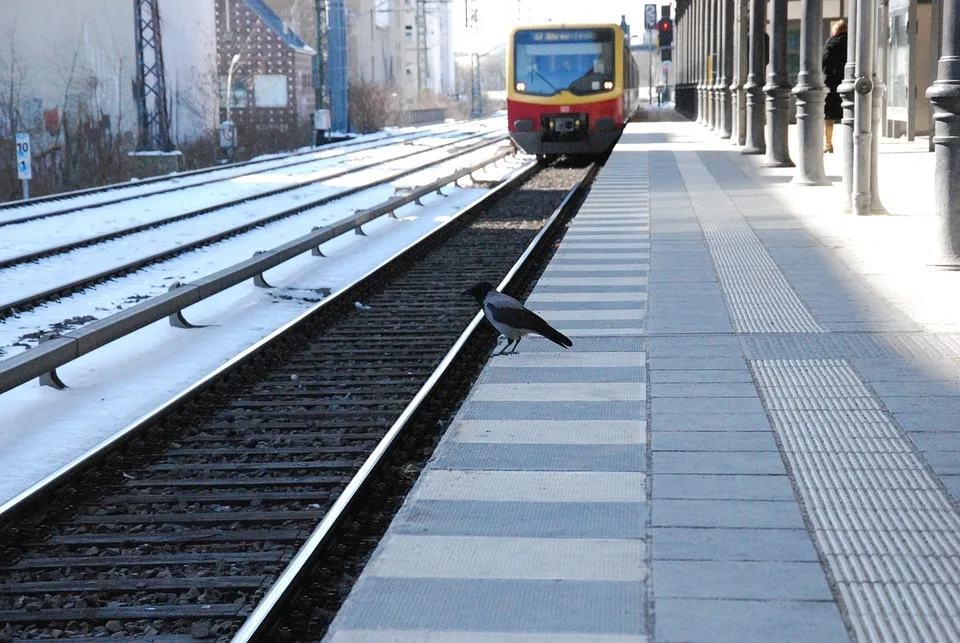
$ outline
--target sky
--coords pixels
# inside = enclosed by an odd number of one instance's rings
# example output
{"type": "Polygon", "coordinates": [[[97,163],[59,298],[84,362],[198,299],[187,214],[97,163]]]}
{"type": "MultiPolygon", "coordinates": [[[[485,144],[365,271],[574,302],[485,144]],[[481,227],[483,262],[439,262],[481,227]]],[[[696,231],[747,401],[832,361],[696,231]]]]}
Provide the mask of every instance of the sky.
{"type": "MultiPolygon", "coordinates": [[[[473,31],[465,26],[465,6],[467,2],[478,11],[479,49],[482,53],[504,42],[510,29],[516,25],[552,22],[606,22],[619,23],[623,14],[635,35],[642,29],[645,0],[520,0],[453,0],[455,16],[455,49],[459,52],[469,52],[473,43],[473,31]]],[[[656,0],[650,4],[670,4],[662,0],[656,0]]]]}

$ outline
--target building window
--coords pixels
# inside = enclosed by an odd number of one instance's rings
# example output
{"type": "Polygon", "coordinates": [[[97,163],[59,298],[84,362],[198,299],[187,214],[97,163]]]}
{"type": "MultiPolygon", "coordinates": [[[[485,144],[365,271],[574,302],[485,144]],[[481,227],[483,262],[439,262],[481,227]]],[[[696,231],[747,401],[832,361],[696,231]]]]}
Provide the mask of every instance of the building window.
{"type": "Polygon", "coordinates": [[[228,103],[227,80],[227,76],[220,76],[220,102],[223,107],[227,107],[228,105],[232,108],[243,108],[248,107],[249,103],[248,93],[244,77],[240,77],[235,73],[232,79],[233,85],[233,91],[230,96],[231,100],[228,103]]]}
{"type": "Polygon", "coordinates": [[[406,25],[405,27],[405,31],[406,37],[408,40],[412,40],[413,36],[413,29],[412,25],[406,25]]]}
{"type": "Polygon", "coordinates": [[[254,77],[254,98],[256,107],[288,107],[288,101],[287,76],[280,74],[262,74],[254,77]]]}
{"type": "Polygon", "coordinates": [[[794,85],[799,73],[800,63],[800,41],[801,35],[800,24],[798,23],[794,26],[789,26],[787,32],[787,73],[792,82],[790,83],[794,85]]]}

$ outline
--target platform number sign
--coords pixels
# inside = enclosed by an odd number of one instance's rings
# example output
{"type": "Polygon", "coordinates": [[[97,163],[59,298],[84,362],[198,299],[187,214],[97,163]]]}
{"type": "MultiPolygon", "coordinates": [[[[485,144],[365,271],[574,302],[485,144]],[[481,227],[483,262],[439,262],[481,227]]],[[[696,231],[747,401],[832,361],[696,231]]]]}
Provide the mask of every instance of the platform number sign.
{"type": "Polygon", "coordinates": [[[657,21],[657,6],[654,4],[646,4],[644,7],[644,16],[645,28],[648,30],[655,30],[657,21]]]}
{"type": "Polygon", "coordinates": [[[32,167],[31,148],[29,134],[25,133],[17,133],[15,138],[16,150],[16,160],[19,180],[28,180],[32,179],[32,167]]]}

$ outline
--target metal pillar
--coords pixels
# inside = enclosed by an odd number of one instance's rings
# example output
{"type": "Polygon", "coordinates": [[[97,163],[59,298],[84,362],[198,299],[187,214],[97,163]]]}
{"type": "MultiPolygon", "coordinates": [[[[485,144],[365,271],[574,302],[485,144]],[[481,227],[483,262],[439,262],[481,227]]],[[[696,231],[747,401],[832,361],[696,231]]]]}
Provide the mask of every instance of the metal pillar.
{"type": "Polygon", "coordinates": [[[734,79],[732,84],[734,111],[733,126],[734,132],[732,136],[733,143],[739,146],[743,146],[746,140],[747,120],[746,99],[743,87],[747,77],[749,57],[748,26],[748,0],[735,0],[736,6],[734,69],[734,79]]]}
{"type": "Polygon", "coordinates": [[[872,131],[872,98],[871,93],[873,86],[872,76],[874,35],[873,23],[874,15],[874,4],[872,0],[857,0],[857,11],[856,36],[857,42],[855,68],[854,97],[853,183],[852,198],[853,212],[858,215],[869,214],[871,205],[870,158],[872,131]]]}
{"type": "Polygon", "coordinates": [[[821,65],[822,49],[823,0],[801,0],[802,17],[800,49],[800,68],[796,85],[793,90],[797,103],[797,124],[800,155],[796,174],[792,182],[803,185],[826,185],[823,157],[824,149],[824,103],[827,90],[824,85],[821,65]]]}
{"type": "Polygon", "coordinates": [[[313,62],[315,75],[315,101],[316,109],[324,109],[324,94],[323,89],[325,84],[324,43],[324,33],[326,25],[325,0],[315,0],[316,28],[316,55],[313,62]]]}
{"type": "Polygon", "coordinates": [[[941,235],[941,262],[953,266],[960,266],[960,5],[960,0],[943,0],[941,55],[938,62],[937,79],[925,93],[935,107],[935,172],[934,176],[935,210],[939,220],[941,235]]]}
{"type": "Polygon", "coordinates": [[[876,5],[874,37],[872,47],[877,57],[874,64],[872,77],[873,81],[871,123],[872,133],[870,153],[871,212],[875,214],[888,214],[879,197],[879,146],[881,135],[881,119],[886,88],[883,78],[884,60],[886,52],[886,46],[877,47],[877,43],[886,43],[887,31],[886,15],[887,7],[887,0],[880,0],[876,5]]]}
{"type": "Polygon", "coordinates": [[[745,145],[742,154],[764,154],[766,150],[764,134],[764,106],[762,81],[764,73],[764,37],[766,30],[766,0],[750,0],[749,55],[749,70],[744,88],[746,94],[747,126],[745,145]]]}
{"type": "Polygon", "coordinates": [[[707,117],[705,109],[706,105],[705,96],[706,68],[706,44],[705,40],[706,32],[706,13],[705,11],[707,0],[695,0],[697,9],[696,25],[697,23],[696,47],[697,91],[697,117],[696,122],[699,124],[705,124],[707,117]]]}
{"type": "Polygon", "coordinates": [[[790,87],[787,72],[786,62],[787,0],[771,0],[772,9],[771,63],[768,81],[763,90],[767,97],[766,102],[767,115],[766,130],[767,148],[764,164],[771,167],[794,167],[789,154],[789,107],[790,87]]]}
{"type": "Polygon", "coordinates": [[[346,132],[349,128],[349,99],[347,59],[347,14],[344,0],[329,0],[327,5],[329,27],[327,36],[328,52],[328,67],[327,71],[328,93],[330,98],[332,127],[334,131],[346,132]]]}
{"type": "Polygon", "coordinates": [[[719,135],[721,128],[721,109],[722,95],[720,90],[721,86],[720,80],[722,75],[721,67],[722,63],[722,13],[726,0],[714,0],[713,21],[713,81],[711,86],[712,108],[711,130],[719,135]]]}
{"type": "Polygon", "coordinates": [[[427,87],[428,74],[426,36],[426,0],[417,0],[415,10],[416,49],[417,51],[417,90],[418,94],[417,99],[419,105],[420,95],[427,87]]]}
{"type": "Polygon", "coordinates": [[[158,0],[134,0],[136,72],[135,95],[138,119],[138,150],[167,151],[172,149],[168,111],[160,27],[161,23],[158,6],[158,0]]]}
{"type": "Polygon", "coordinates": [[[714,15],[716,12],[717,0],[706,0],[706,16],[705,14],[706,26],[705,38],[707,49],[706,55],[707,69],[706,80],[704,89],[704,93],[706,104],[706,122],[703,124],[709,129],[713,129],[713,81],[717,68],[714,58],[716,54],[716,48],[713,41],[714,37],[714,15]]]}
{"type": "Polygon", "coordinates": [[[848,22],[848,36],[847,59],[844,70],[844,79],[838,87],[838,92],[842,98],[843,116],[841,120],[843,164],[842,177],[844,196],[844,212],[850,212],[852,208],[853,177],[854,98],[856,47],[855,27],[857,19],[857,0],[850,0],[848,22]]]}
{"type": "Polygon", "coordinates": [[[735,0],[722,0],[723,5],[722,20],[722,61],[720,69],[721,73],[718,90],[720,97],[720,128],[719,133],[722,138],[730,138],[732,134],[732,98],[729,85],[733,72],[734,26],[734,12],[735,0]]]}

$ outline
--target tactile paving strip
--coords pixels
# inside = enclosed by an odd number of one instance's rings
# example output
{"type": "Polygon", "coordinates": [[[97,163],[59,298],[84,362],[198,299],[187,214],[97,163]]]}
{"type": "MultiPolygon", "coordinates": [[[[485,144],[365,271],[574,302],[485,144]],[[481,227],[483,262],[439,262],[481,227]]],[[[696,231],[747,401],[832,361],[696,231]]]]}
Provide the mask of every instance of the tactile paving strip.
{"type": "Polygon", "coordinates": [[[812,527],[813,535],[835,582],[859,641],[960,641],[960,514],[899,427],[889,417],[849,361],[834,359],[763,359],[750,361],[752,371],[812,527]]]}
{"type": "Polygon", "coordinates": [[[688,189],[689,197],[699,221],[736,331],[742,333],[822,333],[823,329],[816,322],[748,224],[737,207],[718,184],[695,153],[676,153],[678,168],[688,189]]]}

